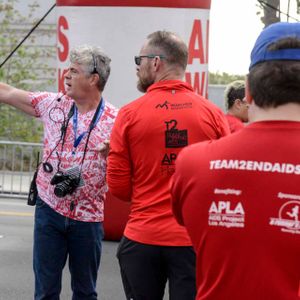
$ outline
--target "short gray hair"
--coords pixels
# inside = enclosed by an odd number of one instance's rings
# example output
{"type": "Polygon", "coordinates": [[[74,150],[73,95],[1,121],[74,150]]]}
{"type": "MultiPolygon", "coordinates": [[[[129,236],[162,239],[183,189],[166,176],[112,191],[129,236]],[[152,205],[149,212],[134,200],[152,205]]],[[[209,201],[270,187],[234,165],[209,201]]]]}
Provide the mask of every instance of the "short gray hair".
{"type": "Polygon", "coordinates": [[[106,83],[110,74],[110,65],[111,59],[104,53],[100,47],[96,47],[87,45],[82,45],[72,49],[70,52],[70,63],[77,63],[82,66],[87,75],[89,74],[98,73],[99,77],[98,87],[100,91],[103,91],[106,83]]]}
{"type": "Polygon", "coordinates": [[[187,65],[188,59],[188,49],[185,43],[176,33],[163,30],[161,31],[157,31],[150,34],[147,37],[149,41],[148,46],[152,47],[157,48],[162,51],[162,54],[166,56],[166,60],[170,65],[174,65],[178,66],[183,70],[185,70],[187,65]]]}

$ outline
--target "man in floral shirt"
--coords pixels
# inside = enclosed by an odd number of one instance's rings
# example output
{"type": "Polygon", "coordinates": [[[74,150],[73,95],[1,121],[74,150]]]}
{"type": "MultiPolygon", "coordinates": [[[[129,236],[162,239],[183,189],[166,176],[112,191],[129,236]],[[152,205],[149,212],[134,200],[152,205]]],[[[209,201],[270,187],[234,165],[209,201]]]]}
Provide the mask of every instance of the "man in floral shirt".
{"type": "Polygon", "coordinates": [[[106,158],[102,152],[106,141],[109,137],[118,110],[102,98],[102,93],[110,73],[110,58],[97,47],[81,46],[70,51],[70,66],[65,76],[66,93],[62,94],[43,92],[32,93],[14,88],[5,84],[0,84],[0,102],[9,104],[32,116],[40,118],[44,125],[44,139],[43,160],[39,167],[36,180],[38,196],[36,200],[33,261],[35,276],[35,299],[59,299],[61,284],[62,272],[68,256],[72,282],[73,299],[97,299],[96,283],[101,254],[101,241],[103,237],[103,205],[107,188],[105,180],[106,166],[106,158]]]}

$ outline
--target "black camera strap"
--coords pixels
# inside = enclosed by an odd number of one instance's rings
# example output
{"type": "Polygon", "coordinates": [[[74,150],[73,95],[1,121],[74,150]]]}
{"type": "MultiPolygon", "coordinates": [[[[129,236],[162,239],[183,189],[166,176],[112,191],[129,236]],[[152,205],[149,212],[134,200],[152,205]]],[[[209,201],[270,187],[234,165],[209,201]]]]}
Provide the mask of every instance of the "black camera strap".
{"type": "MultiPolygon", "coordinates": [[[[68,116],[66,122],[62,124],[61,131],[62,144],[61,147],[61,154],[62,154],[65,142],[66,135],[68,126],[70,120],[74,114],[75,108],[75,102],[74,102],[68,114],[68,116]]],[[[59,172],[60,168],[61,160],[61,155],[59,155],[59,157],[57,169],[59,172]]]]}
{"type": "Polygon", "coordinates": [[[39,151],[37,154],[37,162],[36,169],[34,173],[33,178],[30,184],[30,187],[27,200],[27,205],[31,206],[35,206],[38,194],[36,181],[38,172],[39,164],[39,151]]]}
{"type": "Polygon", "coordinates": [[[88,129],[86,142],[85,144],[83,156],[81,162],[80,172],[81,174],[82,167],[85,157],[87,150],[87,148],[91,132],[95,127],[97,123],[100,119],[104,111],[105,107],[105,103],[103,99],[104,98],[101,98],[90,124],[88,129]]]}

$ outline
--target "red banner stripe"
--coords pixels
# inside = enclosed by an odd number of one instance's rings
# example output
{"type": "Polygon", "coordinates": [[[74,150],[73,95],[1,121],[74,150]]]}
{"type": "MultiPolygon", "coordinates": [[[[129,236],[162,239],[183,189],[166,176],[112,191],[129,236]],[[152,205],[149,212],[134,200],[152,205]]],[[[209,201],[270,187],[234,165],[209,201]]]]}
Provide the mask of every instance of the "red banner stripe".
{"type": "Polygon", "coordinates": [[[57,6],[112,6],[131,7],[129,6],[136,7],[159,7],[180,8],[195,8],[210,9],[211,4],[211,0],[142,0],[144,1],[138,0],[57,0],[56,2],[57,6]]]}

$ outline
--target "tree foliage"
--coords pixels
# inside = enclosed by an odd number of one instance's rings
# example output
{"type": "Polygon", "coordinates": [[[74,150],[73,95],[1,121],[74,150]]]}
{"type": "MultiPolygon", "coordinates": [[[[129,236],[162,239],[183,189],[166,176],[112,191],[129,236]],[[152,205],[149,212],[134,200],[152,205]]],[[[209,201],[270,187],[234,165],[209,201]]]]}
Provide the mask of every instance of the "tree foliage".
{"type": "MultiPolygon", "coordinates": [[[[0,81],[21,89],[28,90],[41,90],[52,84],[49,78],[54,78],[54,70],[47,65],[48,58],[55,56],[55,47],[39,47],[39,41],[42,35],[51,34],[51,30],[40,32],[36,30],[5,64],[0,68],[0,81]]],[[[17,0],[0,0],[0,62],[2,63],[38,20],[33,20],[34,13],[39,6],[34,0],[29,7],[28,14],[24,16],[21,12],[16,9],[17,0]]],[[[5,140],[36,142],[40,142],[42,134],[42,126],[40,122],[9,106],[2,104],[0,106],[0,139],[5,140]]]]}
{"type": "Polygon", "coordinates": [[[209,72],[209,84],[217,84],[221,85],[230,83],[231,82],[237,80],[245,80],[245,75],[237,75],[229,74],[225,72],[219,73],[220,72],[214,73],[209,72]]]}

